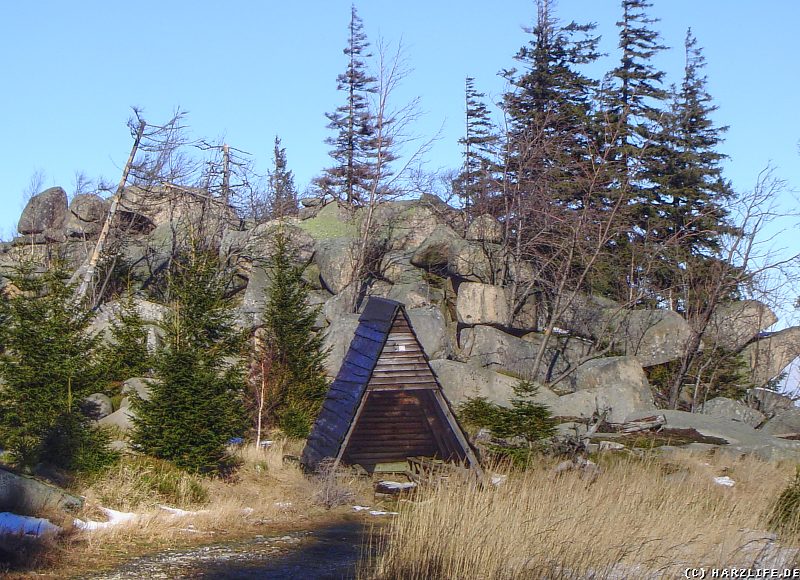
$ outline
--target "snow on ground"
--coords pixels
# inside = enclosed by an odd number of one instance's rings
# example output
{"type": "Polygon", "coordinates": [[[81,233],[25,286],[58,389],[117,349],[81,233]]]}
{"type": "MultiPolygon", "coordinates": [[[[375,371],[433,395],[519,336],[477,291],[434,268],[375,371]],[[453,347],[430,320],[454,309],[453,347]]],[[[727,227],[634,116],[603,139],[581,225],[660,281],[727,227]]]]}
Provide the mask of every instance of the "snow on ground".
{"type": "Polygon", "coordinates": [[[105,522],[101,522],[89,520],[85,521],[76,518],[73,523],[76,528],[87,531],[91,531],[103,529],[131,521],[139,517],[139,514],[128,512],[121,512],[108,508],[101,507],[99,508],[109,519],[105,522]]]}
{"type": "Polygon", "coordinates": [[[193,511],[189,511],[177,508],[175,508],[163,505],[158,505],[159,508],[167,512],[171,515],[177,517],[183,517],[188,516],[208,513],[208,510],[193,511]]]}
{"type": "Polygon", "coordinates": [[[353,506],[354,511],[359,512],[364,511],[368,511],[369,514],[373,516],[396,515],[398,515],[398,512],[394,512],[379,510],[374,510],[370,507],[366,506],[355,505],[357,506],[353,506]]]}
{"type": "Polygon", "coordinates": [[[394,491],[400,491],[412,489],[418,486],[413,482],[408,482],[404,483],[393,481],[388,481],[384,480],[377,483],[383,488],[394,491]]]}
{"type": "Polygon", "coordinates": [[[718,485],[729,487],[733,487],[735,484],[734,480],[727,476],[720,476],[718,477],[714,477],[714,482],[718,485]]]}

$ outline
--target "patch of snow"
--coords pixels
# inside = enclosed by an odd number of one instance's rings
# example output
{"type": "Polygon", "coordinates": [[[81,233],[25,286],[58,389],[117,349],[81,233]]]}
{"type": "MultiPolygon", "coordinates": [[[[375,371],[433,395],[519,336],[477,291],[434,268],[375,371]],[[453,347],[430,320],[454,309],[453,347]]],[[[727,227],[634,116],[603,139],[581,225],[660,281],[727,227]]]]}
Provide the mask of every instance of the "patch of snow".
{"type": "Polygon", "coordinates": [[[381,481],[377,483],[382,487],[392,490],[406,490],[416,488],[417,484],[413,482],[409,482],[405,483],[392,481],[381,481]]]}
{"type": "Polygon", "coordinates": [[[378,510],[372,510],[368,513],[373,516],[397,515],[398,515],[398,512],[393,512],[378,510]]]}
{"type": "Polygon", "coordinates": [[[39,537],[49,534],[55,534],[61,532],[61,528],[44,518],[31,517],[18,515],[8,512],[2,512],[0,515],[0,535],[5,535],[9,534],[39,537]]]}
{"type": "Polygon", "coordinates": [[[110,527],[129,522],[139,517],[137,513],[121,512],[108,508],[100,507],[99,509],[108,516],[109,520],[105,522],[99,522],[90,520],[84,521],[76,518],[73,523],[76,528],[87,531],[91,531],[110,527]]]}
{"type": "Polygon", "coordinates": [[[357,506],[353,506],[354,511],[358,512],[362,511],[369,510],[372,508],[365,506],[355,505],[357,506]]]}
{"type": "Polygon", "coordinates": [[[732,487],[736,484],[734,480],[727,476],[721,476],[719,477],[714,477],[714,481],[716,484],[728,487],[732,487]]]}
{"type": "Polygon", "coordinates": [[[279,501],[281,502],[276,502],[275,501],[274,506],[279,508],[282,509],[287,509],[292,507],[294,503],[287,501],[279,501]]]}
{"type": "Polygon", "coordinates": [[[507,479],[507,475],[499,474],[493,474],[490,479],[490,483],[494,486],[498,486],[504,484],[507,479]]]}
{"type": "Polygon", "coordinates": [[[159,508],[167,512],[176,517],[182,517],[201,514],[208,513],[208,510],[193,511],[189,511],[177,508],[173,508],[168,506],[162,505],[158,505],[159,508]]]}

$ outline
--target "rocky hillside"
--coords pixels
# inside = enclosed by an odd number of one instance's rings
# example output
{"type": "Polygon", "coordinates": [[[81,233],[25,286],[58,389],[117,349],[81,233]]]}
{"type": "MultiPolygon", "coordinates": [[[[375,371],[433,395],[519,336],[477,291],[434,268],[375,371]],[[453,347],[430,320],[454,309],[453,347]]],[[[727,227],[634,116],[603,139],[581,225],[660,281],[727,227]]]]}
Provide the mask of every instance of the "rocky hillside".
{"type": "MultiPolygon", "coordinates": [[[[487,215],[465,224],[462,214],[434,197],[384,203],[373,208],[354,209],[318,199],[307,199],[297,217],[257,224],[238,219],[228,207],[196,190],[171,187],[145,192],[132,186],[124,191],[109,237],[106,271],[124,270],[141,290],[140,313],[152,324],[152,342],[158,341],[156,326],[165,308],[145,299],[175,251],[192,234],[216,239],[222,259],[237,271],[233,291],[242,327],[258,327],[270,278],[267,263],[278,227],[289,237],[320,313],[317,325],[331,349],[327,369],[334,375],[349,345],[358,317],[350,305],[363,303],[364,295],[376,295],[402,301],[452,404],[479,395],[500,404],[507,405],[514,385],[521,377],[542,383],[538,398],[564,421],[574,422],[604,411],[612,424],[656,413],[658,399],[648,380],[647,370],[680,359],[692,332],[684,319],[673,311],[630,308],[599,296],[573,294],[551,334],[543,333],[545,302],[532,286],[530,265],[515,263],[503,245],[503,226],[487,215]],[[364,220],[371,224],[368,283],[354,279],[364,220]]],[[[0,268],[6,272],[27,261],[46,269],[57,261],[76,271],[90,254],[106,220],[109,202],[95,195],[77,195],[69,204],[64,190],[56,186],[32,198],[19,219],[19,237],[0,246],[0,268]]],[[[732,448],[755,451],[767,456],[800,456],[800,443],[774,438],[800,432],[800,414],[786,398],[755,388],[748,403],[721,398],[706,401],[703,415],[672,411],[666,413],[667,422],[725,439],[732,448]]],[[[800,326],[765,335],[777,318],[766,305],[748,299],[718,306],[703,339],[705,348],[715,346],[743,354],[753,386],[760,387],[778,375],[800,352],[800,326]]],[[[99,297],[95,330],[101,331],[115,314],[115,303],[99,297]]],[[[109,296],[116,273],[100,284],[109,296]]]]}

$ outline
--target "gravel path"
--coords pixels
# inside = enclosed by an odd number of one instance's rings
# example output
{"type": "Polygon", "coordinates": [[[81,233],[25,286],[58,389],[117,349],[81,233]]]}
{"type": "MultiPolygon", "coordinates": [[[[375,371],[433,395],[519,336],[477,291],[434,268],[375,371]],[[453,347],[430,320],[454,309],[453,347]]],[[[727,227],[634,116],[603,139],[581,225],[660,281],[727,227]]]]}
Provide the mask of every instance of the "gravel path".
{"type": "Polygon", "coordinates": [[[249,540],[182,550],[172,550],[132,560],[112,571],[94,575],[82,576],[82,580],[102,580],[203,578],[227,580],[255,578],[276,579],[349,579],[355,577],[355,568],[362,551],[362,544],[366,531],[364,523],[352,521],[310,531],[271,536],[257,536],[249,540]]]}

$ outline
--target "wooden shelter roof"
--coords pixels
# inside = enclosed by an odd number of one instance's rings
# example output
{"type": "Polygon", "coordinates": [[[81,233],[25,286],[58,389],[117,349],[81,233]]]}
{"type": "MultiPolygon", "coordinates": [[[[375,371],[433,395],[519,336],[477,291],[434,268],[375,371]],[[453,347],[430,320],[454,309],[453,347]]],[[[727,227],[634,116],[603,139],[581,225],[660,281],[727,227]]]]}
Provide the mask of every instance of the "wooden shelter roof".
{"type": "Polygon", "coordinates": [[[303,452],[302,463],[313,470],[325,458],[368,466],[419,455],[459,460],[474,466],[478,464],[467,441],[451,412],[425,354],[408,320],[401,303],[372,296],[365,307],[342,365],[330,388],[303,452]]]}

